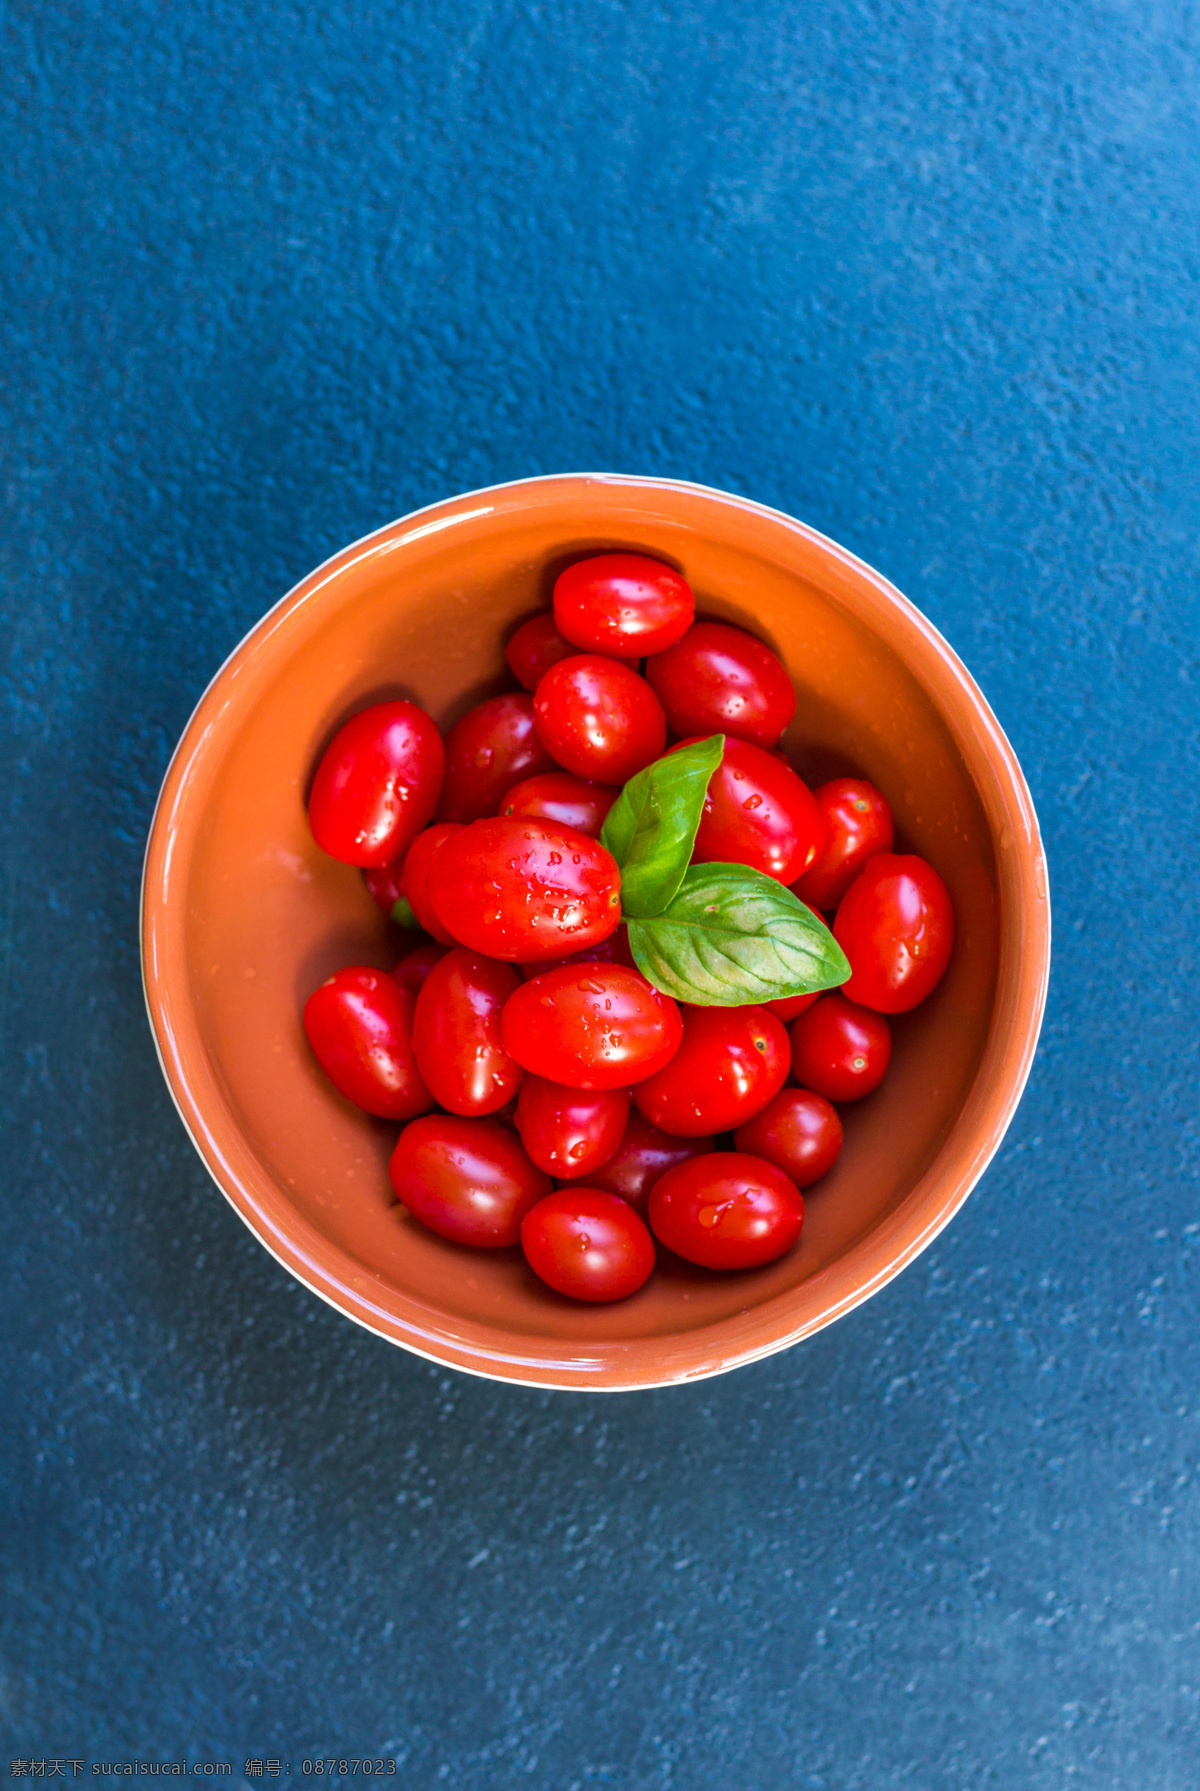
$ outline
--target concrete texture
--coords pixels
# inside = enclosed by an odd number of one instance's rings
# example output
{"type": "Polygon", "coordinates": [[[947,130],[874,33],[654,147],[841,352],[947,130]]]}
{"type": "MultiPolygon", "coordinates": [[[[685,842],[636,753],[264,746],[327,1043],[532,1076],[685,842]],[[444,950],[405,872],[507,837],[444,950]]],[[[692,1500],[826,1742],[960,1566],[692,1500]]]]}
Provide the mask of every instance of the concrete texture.
{"type": "Polygon", "coordinates": [[[1200,1781],[1200,1210],[1197,1203],[1197,548],[1200,24],[1186,0],[729,0],[243,4],[24,0],[0,5],[3,694],[3,1479],[0,1733],[10,1756],[219,1760],[335,1754],[395,1758],[402,1788],[670,1791],[1192,1791],[1200,1781]],[[240,1227],[194,1159],[157,1071],[139,993],[135,907],[144,834],[171,746],[215,665],[281,591],[337,546],[410,507],[497,478],[592,466],[693,477],[786,507],[878,564],[934,618],[980,679],[1022,757],[1043,819],[1055,888],[1058,948],[1045,1040],[1009,1143],[952,1229],[876,1301],[799,1350],[695,1389],[608,1399],[498,1388],[435,1370],[357,1331],[293,1284],[240,1227]]]}

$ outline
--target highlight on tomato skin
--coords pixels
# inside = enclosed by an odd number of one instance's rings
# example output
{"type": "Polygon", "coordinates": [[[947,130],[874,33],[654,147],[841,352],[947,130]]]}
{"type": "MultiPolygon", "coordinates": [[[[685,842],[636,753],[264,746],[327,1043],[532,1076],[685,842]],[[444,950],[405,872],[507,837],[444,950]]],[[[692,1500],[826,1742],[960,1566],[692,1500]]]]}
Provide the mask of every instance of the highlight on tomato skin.
{"type": "Polygon", "coordinates": [[[867,780],[847,777],[827,781],[812,793],[825,823],[825,840],[818,857],[792,886],[794,893],[812,908],[829,912],[835,910],[856,877],[874,856],[892,851],[894,828],[892,812],[884,796],[867,780]]]}
{"type": "Polygon", "coordinates": [[[509,1247],[519,1242],[522,1220],[533,1205],[551,1191],[551,1179],[531,1162],[515,1132],[495,1119],[433,1114],[411,1121],[401,1134],[389,1163],[389,1176],[396,1195],[409,1212],[431,1230],[458,1243],[489,1249],[509,1247]]]}
{"type": "Polygon", "coordinates": [[[497,814],[504,793],[522,779],[554,770],[555,763],[539,739],[534,723],[532,698],[524,692],[500,695],[475,706],[447,733],[445,745],[445,777],[436,812],[437,821],[466,823],[497,814]]]}
{"type": "Polygon", "coordinates": [[[369,966],[347,966],[327,979],[309,996],[303,1011],[303,1024],[310,1046],[322,1070],[340,1093],[373,1116],[393,1120],[408,1120],[430,1109],[435,1099],[421,1074],[412,1044],[414,996],[388,973],[369,966]]]}
{"type": "Polygon", "coordinates": [[[317,845],[337,860],[365,868],[381,868],[401,857],[417,833],[431,820],[443,786],[445,754],[441,736],[431,718],[413,702],[398,701],[373,705],[353,716],[337,733],[318,763],[308,803],[309,825],[317,845]]]}
{"type": "Polygon", "coordinates": [[[506,657],[513,674],[527,691],[532,692],[545,672],[560,659],[576,655],[578,648],[562,636],[556,625],[551,611],[543,611],[532,616],[520,625],[507,644],[506,657]]]}
{"type": "Polygon", "coordinates": [[[508,1000],[501,1018],[505,1050],[529,1072],[575,1089],[625,1089],[665,1066],[678,1050],[684,1027],[676,1003],[656,990],[639,972],[620,965],[580,965],[550,971],[523,984],[508,1000]]]}
{"type": "Polygon", "coordinates": [[[561,958],[606,939],[620,923],[620,875],[614,858],[598,841],[558,823],[512,817],[494,817],[474,822],[440,848],[429,867],[426,886],[430,903],[443,926],[461,943],[494,958],[520,963],[561,958]]]}
{"type": "Polygon", "coordinates": [[[562,1295],[589,1302],[609,1302],[630,1297],[644,1285],[654,1267],[656,1256],[653,1240],[643,1220],[625,1200],[590,1186],[561,1190],[538,1201],[526,1214],[521,1227],[521,1242],[528,1264],[538,1277],[562,1295]]]}
{"type": "Polygon", "coordinates": [[[439,1105],[460,1116],[483,1116],[503,1108],[518,1091],[524,1072],[503,1047],[501,1021],[503,1007],[520,982],[513,967],[461,947],[448,952],[431,969],[417,997],[413,1021],[413,1047],[419,1068],[439,1105]]]}
{"type": "Polygon", "coordinates": [[[560,633],[580,650],[631,660],[663,651],[678,642],[693,622],[695,605],[691,586],[673,567],[647,556],[633,553],[610,553],[579,560],[560,573],[554,588],[554,618],[560,633]]]}
{"type": "Polygon", "coordinates": [[[884,1078],[891,1059],[892,1041],[889,1025],[881,1014],[850,1001],[842,990],[824,993],[818,1002],[790,1025],[791,1067],[799,1084],[824,1096],[827,1100],[841,1102],[861,1099],[875,1090],[884,1078]]]}
{"type": "Polygon", "coordinates": [[[787,1032],[781,1022],[761,1006],[684,1008],[680,1048],[662,1069],[636,1086],[633,1097],[637,1110],[654,1125],[677,1137],[718,1133],[733,1129],[763,1108],[784,1083],[790,1066],[787,1032]]]}
{"type": "Polygon", "coordinates": [[[804,1199],[790,1179],[773,1164],[752,1155],[736,1152],[717,1152],[668,1169],[649,1193],[649,1225],[656,1239],[687,1261],[716,1271],[760,1267],[786,1254],[799,1239],[804,1219],[804,1199]]]}
{"type": "Polygon", "coordinates": [[[929,863],[916,855],[888,854],[873,856],[847,891],[834,918],[833,933],[851,965],[851,978],[842,986],[847,998],[883,1014],[908,1012],[931,994],[948,967],[954,946],[955,928],[953,907],[945,883],[929,863]]]}
{"type": "Polygon", "coordinates": [[[683,737],[722,733],[767,749],[774,748],[796,712],[796,693],[783,663],[770,648],[743,629],[724,623],[705,621],[695,623],[675,646],[647,660],[645,676],[662,703],[671,732],[683,737]]]}

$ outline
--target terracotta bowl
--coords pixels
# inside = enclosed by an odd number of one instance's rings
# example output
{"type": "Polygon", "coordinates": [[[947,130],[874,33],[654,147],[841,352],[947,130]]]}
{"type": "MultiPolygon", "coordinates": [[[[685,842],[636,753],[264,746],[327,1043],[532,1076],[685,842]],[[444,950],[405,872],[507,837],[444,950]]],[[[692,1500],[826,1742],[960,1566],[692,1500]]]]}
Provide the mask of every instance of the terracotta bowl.
{"type": "Polygon", "coordinates": [[[167,773],[148,843],[142,910],[145,994],[164,1072],[188,1132],[219,1187],[261,1242],[307,1287],[374,1332],[423,1356],[494,1378],[568,1388],[645,1388],[709,1376],[789,1346],[850,1310],[894,1277],[952,1218],[998,1148],[1030,1070],[1044,1005],[1051,938],[1046,869],[1031,798],[1012,750],[976,685],[942,637],[888,582],[850,554],[788,516],[721,492],[663,480],[581,475],[529,480],[463,496],[395,522],[320,566],[266,616],[219,671],[192,717],[167,773]],[[538,1283],[517,1252],[460,1249],[423,1229],[393,1199],[385,1169],[398,1128],[365,1117],[330,1089],[309,1053],[299,1020],[303,999],[323,977],[350,961],[391,967],[399,939],[366,893],[360,873],[322,855],[305,825],[306,787],[325,743],[354,710],[392,696],[412,697],[446,725],[486,695],[508,686],[501,647],[515,621],[548,601],[557,570],[582,553],[633,548],[674,562],[694,585],[700,610],[752,628],[784,657],[800,694],[796,719],[784,742],[810,782],[855,770],[879,784],[895,810],[900,848],[927,855],[948,883],[959,919],[956,955],[930,1001],[895,1022],[895,1058],[883,1087],[845,1113],[847,1140],[836,1170],[810,1193],[802,1242],[787,1258],[758,1271],[721,1275],[668,1261],[637,1296],[607,1308],[573,1304],[538,1283]]]}

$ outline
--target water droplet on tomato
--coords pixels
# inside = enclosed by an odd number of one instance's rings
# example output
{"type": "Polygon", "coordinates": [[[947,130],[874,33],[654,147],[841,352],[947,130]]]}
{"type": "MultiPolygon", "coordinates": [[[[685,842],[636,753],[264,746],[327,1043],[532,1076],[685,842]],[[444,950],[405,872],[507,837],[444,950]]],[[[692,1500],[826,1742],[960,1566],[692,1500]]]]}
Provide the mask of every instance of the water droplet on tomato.
{"type": "Polygon", "coordinates": [[[709,1206],[700,1209],[698,1216],[699,1225],[709,1228],[715,1227],[719,1223],[722,1209],[718,1206],[709,1206]]]}
{"type": "Polygon", "coordinates": [[[761,806],[762,802],[762,797],[758,794],[754,794],[745,801],[742,805],[744,810],[755,810],[761,806]]]}

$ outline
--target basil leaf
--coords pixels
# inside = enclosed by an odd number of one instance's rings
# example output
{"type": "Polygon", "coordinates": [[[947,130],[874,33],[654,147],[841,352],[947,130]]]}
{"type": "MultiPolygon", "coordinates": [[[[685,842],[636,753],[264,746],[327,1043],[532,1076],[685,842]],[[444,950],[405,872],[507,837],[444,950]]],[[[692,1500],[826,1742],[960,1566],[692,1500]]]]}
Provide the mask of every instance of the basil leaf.
{"type": "Polygon", "coordinates": [[[628,781],[606,818],[600,840],[620,866],[622,911],[629,918],[659,914],[674,897],[688,868],[710,778],[722,759],[725,736],[718,734],[660,758],[628,781]]]}
{"type": "Polygon", "coordinates": [[[405,928],[415,928],[419,926],[414,912],[406,898],[402,896],[396,900],[392,907],[390,916],[394,923],[405,928]]]}
{"type": "Polygon", "coordinates": [[[628,938],[637,967],[662,993],[689,1004],[712,1006],[742,1006],[837,987],[850,976],[850,965],[824,922],[782,884],[760,872],[738,864],[692,865],[668,907],[655,917],[629,920],[628,938]]]}

